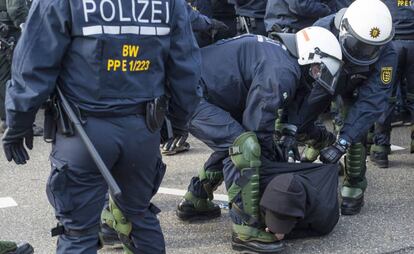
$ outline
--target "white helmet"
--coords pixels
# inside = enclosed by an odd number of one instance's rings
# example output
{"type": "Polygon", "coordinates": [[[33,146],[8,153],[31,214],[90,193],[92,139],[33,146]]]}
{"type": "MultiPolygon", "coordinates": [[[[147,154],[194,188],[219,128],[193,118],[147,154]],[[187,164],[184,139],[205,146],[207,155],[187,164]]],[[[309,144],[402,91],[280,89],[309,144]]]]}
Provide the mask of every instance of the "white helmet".
{"type": "Polygon", "coordinates": [[[320,85],[328,90],[332,94],[334,93],[342,64],[342,54],[340,45],[335,35],[325,28],[313,26],[313,27],[304,28],[296,33],[296,40],[298,63],[301,65],[306,65],[311,64],[310,70],[310,74],[320,85]]]}
{"type": "Polygon", "coordinates": [[[346,58],[352,62],[359,65],[370,65],[378,60],[382,47],[392,39],[394,35],[394,31],[391,13],[385,4],[379,0],[355,0],[343,13],[343,15],[339,25],[339,40],[341,44],[342,50],[346,58]]]}

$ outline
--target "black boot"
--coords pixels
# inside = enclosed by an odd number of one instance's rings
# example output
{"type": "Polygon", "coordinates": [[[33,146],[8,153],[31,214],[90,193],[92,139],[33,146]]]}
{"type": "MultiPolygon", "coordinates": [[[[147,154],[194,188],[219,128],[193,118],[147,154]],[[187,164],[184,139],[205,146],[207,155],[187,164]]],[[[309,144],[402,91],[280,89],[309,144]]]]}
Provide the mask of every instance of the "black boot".
{"type": "Polygon", "coordinates": [[[341,205],[341,214],[344,215],[355,215],[359,213],[364,204],[364,196],[362,195],[361,197],[356,199],[352,198],[343,197],[341,205]]]}
{"type": "Polygon", "coordinates": [[[103,242],[103,245],[111,245],[122,244],[120,240],[116,231],[105,224],[101,224],[100,227],[100,236],[103,242]]]}
{"type": "Polygon", "coordinates": [[[184,197],[184,198],[177,207],[176,214],[181,220],[185,221],[204,220],[208,220],[220,217],[221,213],[221,209],[218,205],[207,199],[197,198],[199,197],[194,196],[191,192],[187,192],[184,197]]]}
{"type": "Polygon", "coordinates": [[[285,247],[283,243],[284,242],[279,241],[267,243],[266,242],[254,241],[244,241],[233,235],[232,238],[232,249],[238,251],[242,253],[252,253],[267,254],[280,253],[285,247]]]}
{"type": "Polygon", "coordinates": [[[370,156],[371,161],[380,168],[388,168],[389,166],[388,153],[382,152],[372,152],[370,156]]]}

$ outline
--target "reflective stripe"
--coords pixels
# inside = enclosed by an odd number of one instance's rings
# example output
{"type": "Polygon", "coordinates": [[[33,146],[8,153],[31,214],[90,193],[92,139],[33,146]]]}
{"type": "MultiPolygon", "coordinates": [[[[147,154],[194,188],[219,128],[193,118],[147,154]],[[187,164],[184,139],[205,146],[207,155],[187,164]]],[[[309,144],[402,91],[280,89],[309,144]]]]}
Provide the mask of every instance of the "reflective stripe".
{"type": "Polygon", "coordinates": [[[103,26],[103,30],[105,34],[120,34],[120,27],[118,26],[103,26]]]}
{"type": "Polygon", "coordinates": [[[87,36],[88,35],[98,34],[102,34],[102,26],[91,26],[87,27],[83,27],[82,29],[83,31],[83,35],[87,36]]]}
{"type": "Polygon", "coordinates": [[[85,36],[91,35],[108,34],[126,34],[147,35],[157,35],[161,36],[170,34],[170,27],[140,26],[90,26],[88,27],[84,27],[82,28],[84,37],[85,36]]]}

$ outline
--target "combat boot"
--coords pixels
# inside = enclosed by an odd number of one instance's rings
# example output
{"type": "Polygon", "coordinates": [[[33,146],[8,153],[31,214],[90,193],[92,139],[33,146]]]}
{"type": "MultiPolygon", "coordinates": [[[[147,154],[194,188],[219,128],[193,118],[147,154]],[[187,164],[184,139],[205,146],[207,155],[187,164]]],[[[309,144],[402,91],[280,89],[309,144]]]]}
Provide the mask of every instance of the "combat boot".
{"type": "Polygon", "coordinates": [[[371,161],[380,168],[387,168],[389,167],[389,163],[388,156],[390,153],[390,146],[377,145],[373,145],[371,146],[370,159],[371,161]]]}
{"type": "Polygon", "coordinates": [[[232,232],[232,249],[239,251],[243,253],[267,253],[265,254],[273,253],[277,253],[281,252],[284,248],[283,242],[277,240],[273,234],[264,231],[250,226],[233,224],[232,232]]]}
{"type": "Polygon", "coordinates": [[[33,247],[28,243],[23,242],[18,244],[14,243],[16,242],[4,241],[0,241],[0,254],[30,254],[34,253],[33,247]]]}
{"type": "Polygon", "coordinates": [[[202,198],[196,197],[192,192],[187,192],[182,200],[177,207],[176,213],[177,217],[184,221],[205,220],[213,219],[219,217],[221,214],[221,210],[219,206],[206,198],[202,198]]]}

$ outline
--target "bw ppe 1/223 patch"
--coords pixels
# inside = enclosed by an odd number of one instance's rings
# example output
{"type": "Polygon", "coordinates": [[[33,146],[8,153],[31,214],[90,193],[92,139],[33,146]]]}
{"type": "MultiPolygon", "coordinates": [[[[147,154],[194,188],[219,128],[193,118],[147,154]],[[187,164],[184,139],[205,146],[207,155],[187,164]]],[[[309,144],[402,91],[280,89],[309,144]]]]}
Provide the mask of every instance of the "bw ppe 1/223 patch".
{"type": "Polygon", "coordinates": [[[389,85],[387,84],[391,83],[392,79],[392,74],[393,68],[391,67],[382,67],[381,70],[381,80],[384,85],[389,85]]]}

